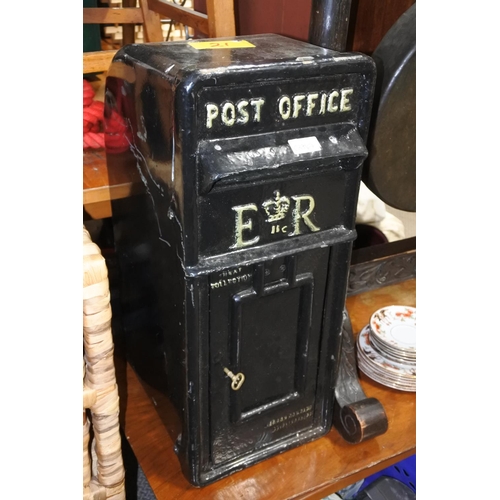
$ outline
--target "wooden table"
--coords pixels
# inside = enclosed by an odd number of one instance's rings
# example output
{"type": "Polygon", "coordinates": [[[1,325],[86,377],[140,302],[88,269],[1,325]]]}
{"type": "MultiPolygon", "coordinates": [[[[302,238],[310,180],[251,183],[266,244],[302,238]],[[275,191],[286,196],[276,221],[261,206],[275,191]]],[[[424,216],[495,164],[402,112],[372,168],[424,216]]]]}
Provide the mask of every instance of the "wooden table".
{"type": "MultiPolygon", "coordinates": [[[[161,394],[140,380],[129,365],[117,359],[116,367],[120,393],[122,427],[137,458],[158,500],[192,500],[196,499],[213,500],[253,500],[320,499],[405,458],[416,453],[416,394],[389,389],[360,374],[361,384],[367,396],[377,398],[382,404],[387,414],[389,427],[385,434],[363,443],[352,445],[343,440],[335,429],[322,438],[271,458],[203,488],[195,488],[183,477],[178,460],[173,450],[174,442],[171,433],[176,416],[168,400],[161,394]],[[166,417],[162,420],[155,408],[159,408],[166,417]]],[[[392,304],[416,306],[416,280],[412,279],[407,281],[350,297],[347,304],[355,334],[367,324],[372,313],[380,307],[392,304]]]]}
{"type": "Polygon", "coordinates": [[[90,150],[83,152],[83,198],[84,220],[105,218],[112,216],[111,205],[111,200],[123,198],[131,195],[140,184],[139,176],[136,171],[132,169],[128,169],[110,173],[106,164],[106,158],[104,149],[90,150]]]}

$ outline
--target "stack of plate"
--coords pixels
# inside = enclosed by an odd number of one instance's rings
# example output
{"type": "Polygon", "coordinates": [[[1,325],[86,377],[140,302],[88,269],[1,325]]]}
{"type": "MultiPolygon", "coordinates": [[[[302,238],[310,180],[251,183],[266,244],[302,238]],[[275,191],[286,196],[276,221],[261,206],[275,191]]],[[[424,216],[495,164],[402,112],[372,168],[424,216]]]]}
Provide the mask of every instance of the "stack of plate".
{"type": "Polygon", "coordinates": [[[416,308],[405,306],[392,305],[378,310],[372,315],[369,324],[365,326],[358,336],[357,345],[357,359],[359,369],[369,377],[386,386],[405,391],[416,392],[416,308]]]}

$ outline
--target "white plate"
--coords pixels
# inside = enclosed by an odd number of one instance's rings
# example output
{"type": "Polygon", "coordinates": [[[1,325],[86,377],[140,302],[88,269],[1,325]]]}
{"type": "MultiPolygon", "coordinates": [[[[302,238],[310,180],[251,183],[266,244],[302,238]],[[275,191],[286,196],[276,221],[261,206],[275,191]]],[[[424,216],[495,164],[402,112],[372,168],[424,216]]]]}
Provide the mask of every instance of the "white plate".
{"type": "Polygon", "coordinates": [[[390,348],[409,353],[416,352],[416,308],[407,306],[392,305],[380,309],[374,312],[370,320],[370,326],[372,334],[380,342],[386,345],[390,348]]]}
{"type": "Polygon", "coordinates": [[[383,374],[387,372],[391,375],[397,377],[405,377],[411,379],[416,378],[416,365],[412,363],[397,362],[384,356],[382,353],[375,349],[370,340],[370,325],[366,325],[360,333],[358,337],[358,355],[363,358],[364,362],[373,366],[373,369],[383,374]]]}
{"type": "Polygon", "coordinates": [[[405,383],[391,381],[386,378],[382,377],[379,375],[372,372],[363,365],[359,365],[359,369],[366,375],[373,380],[385,386],[403,391],[410,392],[416,392],[416,383],[409,385],[405,383]]]}
{"type": "Polygon", "coordinates": [[[393,361],[410,364],[415,364],[416,360],[416,351],[411,352],[398,349],[394,348],[389,345],[379,341],[377,337],[373,335],[370,335],[370,341],[373,348],[377,351],[383,354],[383,356],[393,360],[393,361]]]}
{"type": "Polygon", "coordinates": [[[416,387],[416,377],[394,376],[390,372],[377,369],[377,367],[364,361],[361,357],[358,357],[358,363],[361,370],[366,374],[373,378],[376,377],[381,380],[391,383],[397,383],[403,386],[412,387],[416,387]]]}

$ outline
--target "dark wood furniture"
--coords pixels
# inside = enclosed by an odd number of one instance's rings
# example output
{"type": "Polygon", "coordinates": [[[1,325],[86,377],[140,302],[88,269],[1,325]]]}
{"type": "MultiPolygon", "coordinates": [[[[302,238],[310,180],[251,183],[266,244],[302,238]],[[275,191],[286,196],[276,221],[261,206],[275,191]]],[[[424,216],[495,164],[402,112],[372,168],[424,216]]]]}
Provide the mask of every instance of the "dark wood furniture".
{"type": "MultiPolygon", "coordinates": [[[[120,357],[115,361],[120,394],[122,428],[158,500],[196,499],[215,500],[239,498],[249,500],[320,499],[409,456],[416,453],[416,394],[399,391],[382,386],[361,374],[361,385],[367,396],[377,398],[383,405],[388,417],[389,427],[385,434],[360,444],[352,445],[343,440],[335,429],[322,438],[271,458],[201,489],[191,486],[183,476],[174,449],[173,424],[177,418],[168,400],[161,394],[140,380],[129,365],[120,357]],[[163,420],[158,413],[164,414],[163,420]]],[[[406,281],[349,297],[347,305],[355,335],[367,324],[371,315],[377,309],[388,304],[416,305],[416,279],[406,281]]]]}

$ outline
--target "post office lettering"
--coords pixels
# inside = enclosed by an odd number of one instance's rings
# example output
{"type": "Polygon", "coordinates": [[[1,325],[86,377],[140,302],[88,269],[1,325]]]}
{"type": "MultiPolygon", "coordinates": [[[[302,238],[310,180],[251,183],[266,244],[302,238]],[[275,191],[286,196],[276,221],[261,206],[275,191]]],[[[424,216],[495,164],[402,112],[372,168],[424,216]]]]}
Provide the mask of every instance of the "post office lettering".
{"type": "Polygon", "coordinates": [[[216,127],[234,127],[254,123],[261,123],[266,114],[271,114],[274,120],[294,120],[302,117],[325,116],[332,113],[341,113],[351,111],[354,92],[353,87],[289,94],[282,94],[273,102],[268,103],[264,97],[244,98],[235,101],[227,100],[219,103],[211,102],[205,103],[204,108],[205,112],[204,121],[207,130],[216,127]]]}
{"type": "Polygon", "coordinates": [[[205,104],[206,123],[206,128],[211,129],[215,123],[220,123],[227,127],[231,127],[237,124],[245,124],[251,121],[258,123],[261,121],[261,111],[266,99],[262,97],[241,100],[235,103],[229,100],[219,104],[210,102],[205,104]]]}
{"type": "Polygon", "coordinates": [[[279,97],[277,105],[278,116],[284,120],[295,119],[304,116],[308,117],[322,115],[329,113],[346,112],[351,110],[351,97],[353,93],[353,88],[343,88],[339,90],[333,89],[329,91],[302,93],[298,93],[291,96],[287,95],[283,95],[279,97]]]}

